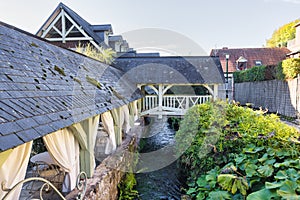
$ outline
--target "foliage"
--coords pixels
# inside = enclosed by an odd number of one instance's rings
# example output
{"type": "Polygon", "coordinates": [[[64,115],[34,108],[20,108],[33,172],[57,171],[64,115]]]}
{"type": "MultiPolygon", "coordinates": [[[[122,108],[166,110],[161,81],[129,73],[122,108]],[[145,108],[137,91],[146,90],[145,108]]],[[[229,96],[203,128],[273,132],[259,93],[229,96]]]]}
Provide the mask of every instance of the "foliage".
{"type": "Polygon", "coordinates": [[[233,73],[234,79],[236,83],[244,82],[248,82],[261,81],[265,80],[266,66],[255,66],[249,69],[240,71],[236,71],[233,73]]]}
{"type": "Polygon", "coordinates": [[[102,47],[99,48],[101,49],[97,49],[94,47],[89,43],[86,45],[82,45],[79,43],[80,44],[76,47],[76,51],[83,54],[87,56],[95,59],[98,60],[107,64],[111,64],[114,59],[116,55],[116,52],[110,48],[106,49],[105,49],[102,47]]]}
{"type": "Polygon", "coordinates": [[[119,191],[119,200],[130,200],[138,198],[138,191],[134,189],[137,183],[135,177],[136,176],[132,173],[126,173],[125,177],[122,182],[118,185],[119,191]]]}
{"type": "Polygon", "coordinates": [[[267,40],[267,47],[286,47],[288,41],[294,39],[295,37],[296,29],[295,31],[295,26],[300,20],[296,20],[282,26],[278,29],[274,31],[271,38],[267,40]]]}
{"type": "Polygon", "coordinates": [[[300,58],[291,58],[287,59],[282,62],[282,66],[283,74],[284,74],[286,79],[291,79],[296,78],[299,73],[300,75],[300,58]]]}
{"type": "Polygon", "coordinates": [[[211,102],[191,108],[180,124],[180,130],[176,133],[177,151],[182,151],[183,145],[187,145],[184,135],[190,137],[187,131],[192,131],[191,124],[198,123],[197,132],[189,147],[182,155],[180,161],[185,168],[188,176],[188,188],[186,193],[194,199],[246,199],[250,200],[257,199],[269,199],[272,197],[275,199],[300,199],[300,133],[295,129],[281,122],[278,116],[274,114],[266,115],[264,110],[259,110],[255,111],[249,108],[240,107],[234,104],[227,104],[223,102],[211,102]],[[218,140],[213,144],[206,146],[210,148],[205,153],[202,148],[211,130],[219,130],[218,140]],[[188,116],[192,114],[198,114],[195,116],[188,116]]]}
{"type": "Polygon", "coordinates": [[[283,72],[282,64],[282,60],[281,62],[279,62],[276,68],[276,79],[281,80],[285,80],[285,76],[283,72]]]}

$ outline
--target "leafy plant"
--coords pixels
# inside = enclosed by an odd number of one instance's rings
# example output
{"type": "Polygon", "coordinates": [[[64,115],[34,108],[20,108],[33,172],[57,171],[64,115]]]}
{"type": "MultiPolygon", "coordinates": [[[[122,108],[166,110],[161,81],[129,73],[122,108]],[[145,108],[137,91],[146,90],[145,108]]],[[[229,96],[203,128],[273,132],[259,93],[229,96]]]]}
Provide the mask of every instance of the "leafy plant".
{"type": "Polygon", "coordinates": [[[294,39],[296,31],[295,26],[299,21],[300,20],[296,20],[282,26],[273,32],[272,36],[271,38],[267,40],[267,47],[286,47],[288,41],[294,39]]]}
{"type": "Polygon", "coordinates": [[[265,77],[266,71],[266,66],[255,66],[249,69],[240,71],[236,71],[233,73],[234,79],[236,83],[247,82],[262,81],[266,79],[265,77]]]}
{"type": "Polygon", "coordinates": [[[138,192],[138,191],[134,189],[137,183],[135,177],[136,176],[132,173],[126,173],[125,177],[122,182],[118,185],[119,191],[119,200],[130,200],[135,199],[139,197],[138,192]]]}
{"type": "Polygon", "coordinates": [[[283,74],[284,74],[286,79],[291,79],[296,78],[299,73],[300,75],[300,58],[290,58],[288,59],[287,59],[283,61],[282,62],[282,66],[283,74]]]}
{"type": "Polygon", "coordinates": [[[111,64],[114,59],[116,55],[116,52],[111,49],[112,48],[105,49],[101,47],[99,48],[101,49],[97,49],[89,43],[87,45],[83,45],[79,43],[80,44],[76,47],[76,51],[94,59],[98,60],[107,64],[111,64]]]}
{"type": "Polygon", "coordinates": [[[185,169],[188,176],[188,185],[187,194],[196,199],[270,199],[271,197],[275,199],[299,199],[300,191],[300,140],[299,142],[300,134],[297,130],[282,123],[277,115],[272,114],[268,115],[262,110],[255,111],[249,108],[223,102],[212,102],[191,108],[186,116],[180,123],[180,130],[176,133],[177,149],[182,150],[184,145],[188,145],[186,137],[190,140],[190,145],[181,157],[180,162],[185,169]],[[217,141],[208,138],[212,135],[214,137],[218,136],[217,141]],[[193,131],[198,131],[195,135],[189,134],[193,131]]]}

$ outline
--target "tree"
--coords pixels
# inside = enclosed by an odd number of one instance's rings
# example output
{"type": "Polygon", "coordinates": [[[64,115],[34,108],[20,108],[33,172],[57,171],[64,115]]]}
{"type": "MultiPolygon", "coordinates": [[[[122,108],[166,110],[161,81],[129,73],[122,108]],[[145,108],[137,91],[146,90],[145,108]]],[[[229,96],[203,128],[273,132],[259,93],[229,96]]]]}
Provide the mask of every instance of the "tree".
{"type": "Polygon", "coordinates": [[[105,49],[102,47],[99,48],[101,49],[97,49],[94,47],[89,43],[85,46],[84,46],[79,43],[80,44],[76,47],[76,51],[83,54],[87,56],[95,59],[105,63],[107,64],[111,64],[114,58],[115,58],[116,52],[110,48],[106,49],[105,49]]]}
{"type": "Polygon", "coordinates": [[[296,33],[295,25],[300,22],[300,20],[298,19],[294,21],[293,21],[282,26],[278,29],[274,31],[271,38],[267,40],[267,47],[287,47],[287,42],[295,38],[295,31],[296,33]]]}

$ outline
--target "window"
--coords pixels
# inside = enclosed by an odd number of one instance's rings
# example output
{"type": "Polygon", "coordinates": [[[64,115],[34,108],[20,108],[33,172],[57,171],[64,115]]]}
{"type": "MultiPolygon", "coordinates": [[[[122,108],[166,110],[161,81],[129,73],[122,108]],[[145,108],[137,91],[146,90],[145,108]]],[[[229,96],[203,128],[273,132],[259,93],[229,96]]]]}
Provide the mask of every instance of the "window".
{"type": "Polygon", "coordinates": [[[260,60],[255,60],[255,66],[261,66],[262,65],[262,61],[260,60]]]}

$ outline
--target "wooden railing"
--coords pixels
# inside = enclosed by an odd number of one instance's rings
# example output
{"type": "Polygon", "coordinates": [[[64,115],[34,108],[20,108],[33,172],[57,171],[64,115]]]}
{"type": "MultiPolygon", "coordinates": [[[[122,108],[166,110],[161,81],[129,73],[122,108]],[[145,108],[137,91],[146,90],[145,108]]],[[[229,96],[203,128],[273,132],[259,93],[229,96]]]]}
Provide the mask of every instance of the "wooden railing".
{"type": "MultiPolygon", "coordinates": [[[[201,104],[207,102],[205,101],[209,101],[212,97],[211,95],[200,96],[196,95],[164,95],[162,99],[162,107],[167,108],[175,108],[185,110],[197,104],[201,104]]],[[[150,110],[159,107],[159,103],[158,96],[156,95],[146,95],[143,101],[143,111],[148,110],[150,110]]]]}

